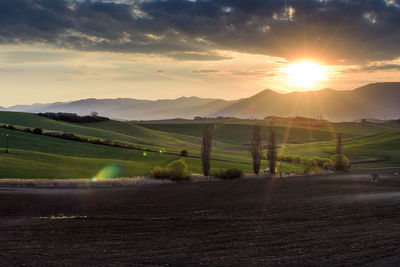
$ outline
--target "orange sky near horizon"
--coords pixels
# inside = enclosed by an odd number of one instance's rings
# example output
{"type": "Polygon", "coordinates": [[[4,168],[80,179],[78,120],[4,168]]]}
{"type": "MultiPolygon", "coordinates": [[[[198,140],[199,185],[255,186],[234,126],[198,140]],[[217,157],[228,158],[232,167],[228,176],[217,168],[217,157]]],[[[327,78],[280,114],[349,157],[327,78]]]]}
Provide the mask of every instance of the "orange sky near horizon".
{"type": "MultiPolygon", "coordinates": [[[[302,62],[315,62],[323,71],[323,78],[301,84],[291,79],[292,75],[297,79],[309,75],[311,80],[316,75],[322,75],[318,70],[311,68],[311,73],[288,73],[292,62],[282,58],[228,51],[214,51],[227,59],[206,61],[180,60],[149,54],[128,54],[104,52],[86,52],[62,49],[46,46],[20,45],[1,45],[0,50],[1,85],[0,89],[3,93],[0,104],[5,107],[17,104],[46,103],[60,101],[67,101],[88,98],[110,98],[169,99],[184,96],[194,96],[210,98],[235,99],[248,97],[268,88],[283,93],[294,91],[316,90],[326,88],[341,90],[349,90],[369,83],[397,81],[399,70],[376,70],[359,65],[325,65],[317,59],[298,59],[302,62]]],[[[375,66],[400,63],[400,59],[390,61],[374,62],[371,66],[375,66]]],[[[304,69],[303,65],[297,71],[304,69]]]]}

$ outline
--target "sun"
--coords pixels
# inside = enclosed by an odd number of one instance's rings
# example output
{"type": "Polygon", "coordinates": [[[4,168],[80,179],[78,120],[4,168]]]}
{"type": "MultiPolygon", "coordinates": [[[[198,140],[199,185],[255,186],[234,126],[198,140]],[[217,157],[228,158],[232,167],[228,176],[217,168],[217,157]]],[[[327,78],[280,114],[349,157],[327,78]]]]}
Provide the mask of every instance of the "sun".
{"type": "Polygon", "coordinates": [[[327,79],[327,73],[326,67],[317,63],[310,61],[298,61],[300,62],[295,62],[291,64],[287,67],[282,70],[286,77],[286,81],[289,86],[304,88],[312,88],[318,82],[327,79]]]}

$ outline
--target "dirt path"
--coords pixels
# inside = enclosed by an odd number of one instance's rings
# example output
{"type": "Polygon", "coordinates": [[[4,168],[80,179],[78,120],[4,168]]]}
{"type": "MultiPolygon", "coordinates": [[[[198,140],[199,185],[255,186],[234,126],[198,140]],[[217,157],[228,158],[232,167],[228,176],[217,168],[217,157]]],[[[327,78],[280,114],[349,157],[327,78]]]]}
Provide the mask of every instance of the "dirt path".
{"type": "Polygon", "coordinates": [[[371,184],[369,175],[361,173],[340,176],[302,177],[275,179],[254,179],[191,184],[175,184],[120,188],[56,189],[0,189],[0,266],[23,265],[48,266],[151,265],[335,265],[351,264],[380,266],[385,265],[398,265],[400,261],[400,178],[389,170],[381,172],[381,181],[371,184]]]}

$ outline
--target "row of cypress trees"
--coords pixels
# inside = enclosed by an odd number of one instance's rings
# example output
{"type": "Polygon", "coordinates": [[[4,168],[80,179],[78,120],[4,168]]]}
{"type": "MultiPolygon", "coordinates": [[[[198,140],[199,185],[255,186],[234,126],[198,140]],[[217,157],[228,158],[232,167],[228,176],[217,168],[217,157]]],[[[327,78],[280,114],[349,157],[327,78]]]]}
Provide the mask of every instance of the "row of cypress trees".
{"type": "MultiPolygon", "coordinates": [[[[206,125],[203,130],[201,152],[203,174],[206,176],[210,175],[211,163],[211,154],[212,134],[212,130],[210,126],[206,125]]],[[[254,173],[258,175],[260,170],[262,155],[262,146],[261,125],[256,123],[253,127],[253,138],[251,144],[251,153],[253,161],[253,169],[254,173]]],[[[267,155],[267,160],[269,160],[269,169],[271,174],[275,174],[276,170],[277,154],[277,146],[276,133],[272,129],[269,138],[268,150],[267,155]]]]}
{"type": "MultiPolygon", "coordinates": [[[[253,162],[253,170],[256,175],[258,175],[260,171],[262,156],[262,144],[261,125],[256,123],[253,127],[253,136],[250,148],[253,162]]],[[[206,176],[210,175],[211,163],[212,128],[210,126],[206,125],[203,130],[201,152],[203,174],[206,176]]],[[[271,129],[267,149],[267,159],[269,163],[269,170],[271,174],[276,174],[277,154],[277,141],[276,132],[271,129]]],[[[336,170],[345,170],[348,163],[346,163],[347,159],[343,154],[341,133],[338,133],[336,137],[336,158],[340,159],[335,161],[335,166],[334,166],[336,170]]]]}

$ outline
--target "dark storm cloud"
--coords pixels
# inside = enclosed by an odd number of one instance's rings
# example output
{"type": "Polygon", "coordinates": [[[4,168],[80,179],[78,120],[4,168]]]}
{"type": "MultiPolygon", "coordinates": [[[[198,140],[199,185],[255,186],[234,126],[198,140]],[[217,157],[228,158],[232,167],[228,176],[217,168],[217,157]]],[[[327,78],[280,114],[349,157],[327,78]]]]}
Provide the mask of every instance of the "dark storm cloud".
{"type": "Polygon", "coordinates": [[[211,51],[221,49],[269,55],[292,59],[309,56],[332,62],[351,63],[357,62],[390,59],[400,56],[400,1],[378,0],[228,0],[199,0],[195,1],[181,0],[127,1],[74,1],[52,0],[1,0],[0,5],[0,43],[46,43],[79,50],[124,52],[131,53],[152,53],[161,54],[183,60],[207,60],[224,59],[211,51]]]}

